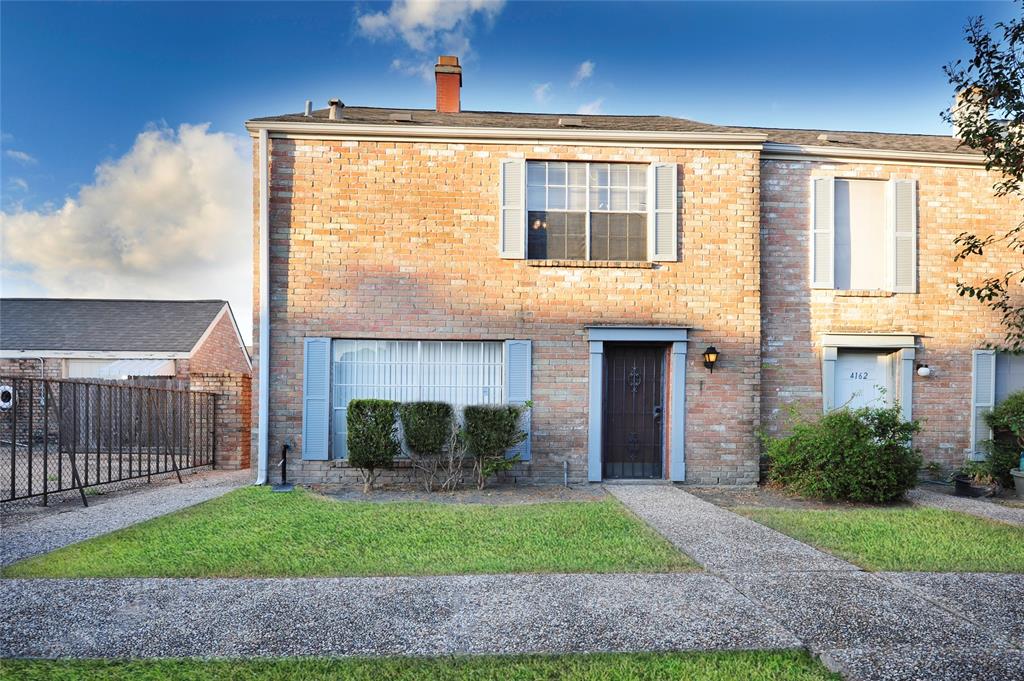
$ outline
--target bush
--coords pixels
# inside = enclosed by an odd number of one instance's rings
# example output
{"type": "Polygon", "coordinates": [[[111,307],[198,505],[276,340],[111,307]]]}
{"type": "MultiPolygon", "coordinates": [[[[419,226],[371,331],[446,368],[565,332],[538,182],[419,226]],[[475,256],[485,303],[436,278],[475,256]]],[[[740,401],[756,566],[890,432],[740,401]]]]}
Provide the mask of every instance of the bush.
{"type": "Polygon", "coordinates": [[[348,433],[347,437],[349,465],[359,469],[364,481],[364,492],[370,491],[380,469],[390,468],[395,457],[400,455],[401,449],[396,430],[396,403],[388,400],[368,399],[360,399],[349,402],[347,414],[348,433]]]}
{"type": "Polygon", "coordinates": [[[510,405],[486,405],[468,406],[464,408],[464,434],[467,450],[473,456],[475,464],[474,469],[478,488],[483,489],[488,478],[495,474],[509,469],[519,460],[518,456],[506,458],[506,451],[526,440],[528,434],[519,427],[522,416],[531,407],[528,403],[522,406],[510,405]]]}
{"type": "Polygon", "coordinates": [[[860,502],[885,503],[899,499],[915,484],[922,461],[920,455],[910,444],[912,436],[921,429],[918,421],[904,422],[898,407],[887,408],[840,409],[830,412],[814,423],[803,422],[796,424],[790,436],[767,440],[767,455],[770,461],[770,479],[803,496],[826,500],[846,500],[860,502]]]}
{"type": "Polygon", "coordinates": [[[412,402],[399,405],[398,410],[406,446],[411,462],[421,478],[426,490],[432,491],[442,455],[449,444],[452,435],[454,411],[450,404],[440,402],[412,402]]]}
{"type": "Polygon", "coordinates": [[[1018,467],[1021,453],[1024,448],[1024,391],[1019,391],[1011,394],[991,411],[985,414],[986,423],[993,430],[993,439],[985,444],[988,455],[985,465],[987,474],[1004,486],[1012,486],[1013,481],[1009,471],[1018,467]]]}

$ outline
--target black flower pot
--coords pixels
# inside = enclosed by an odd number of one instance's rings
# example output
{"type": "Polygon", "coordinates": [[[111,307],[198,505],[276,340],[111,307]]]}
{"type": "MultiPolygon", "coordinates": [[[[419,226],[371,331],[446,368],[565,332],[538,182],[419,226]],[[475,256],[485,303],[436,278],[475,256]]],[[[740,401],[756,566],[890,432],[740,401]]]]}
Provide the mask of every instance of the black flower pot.
{"type": "Polygon", "coordinates": [[[988,490],[987,486],[978,486],[973,484],[972,479],[968,476],[956,476],[954,479],[954,496],[975,498],[984,496],[988,490]]]}

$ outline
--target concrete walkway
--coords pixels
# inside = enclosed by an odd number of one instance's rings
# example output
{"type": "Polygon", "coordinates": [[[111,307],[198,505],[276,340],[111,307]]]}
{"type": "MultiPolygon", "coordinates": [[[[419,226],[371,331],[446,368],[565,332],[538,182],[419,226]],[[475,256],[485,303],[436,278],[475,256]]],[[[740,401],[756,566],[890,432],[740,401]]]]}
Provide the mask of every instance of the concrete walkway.
{"type": "Polygon", "coordinates": [[[813,548],[786,535],[698,498],[675,487],[660,485],[607,485],[608,491],[681,550],[710,571],[715,573],[813,571],[855,571],[860,569],[845,561],[813,548]]]}
{"type": "Polygon", "coordinates": [[[1024,679],[1024,575],[865,573],[857,567],[672,486],[615,486],[607,489],[676,546],[749,598],[760,613],[767,613],[836,671],[851,679],[876,680],[899,679],[1024,679]]]}
{"type": "Polygon", "coordinates": [[[964,513],[992,520],[1008,523],[1024,527],[1024,508],[1015,508],[977,499],[954,496],[920,488],[916,488],[907,493],[907,498],[916,504],[964,513]]]}
{"type": "Polygon", "coordinates": [[[183,485],[175,479],[168,479],[149,487],[135,487],[107,495],[89,497],[89,507],[82,507],[76,498],[58,508],[35,510],[30,514],[19,517],[0,516],[3,528],[0,538],[0,566],[5,566],[22,559],[116,530],[218,497],[251,481],[253,473],[248,470],[238,471],[208,471],[185,476],[183,485]]]}
{"type": "Polygon", "coordinates": [[[849,679],[867,681],[898,679],[961,679],[1024,680],[1024,575],[868,573],[670,486],[616,486],[610,491],[711,571],[705,573],[598,575],[509,575],[432,577],[288,579],[116,579],[0,580],[0,656],[37,657],[363,655],[417,655],[808,648],[849,679]]]}

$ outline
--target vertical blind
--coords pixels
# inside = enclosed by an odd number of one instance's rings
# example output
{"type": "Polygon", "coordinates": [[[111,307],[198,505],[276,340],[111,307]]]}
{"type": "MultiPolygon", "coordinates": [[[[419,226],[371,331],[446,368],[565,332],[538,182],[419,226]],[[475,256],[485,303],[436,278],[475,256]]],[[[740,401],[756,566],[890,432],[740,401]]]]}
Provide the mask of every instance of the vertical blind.
{"type": "Polygon", "coordinates": [[[347,405],[353,399],[377,398],[398,401],[440,401],[450,403],[459,414],[463,406],[474,404],[497,404],[503,402],[503,376],[504,370],[503,343],[474,341],[384,341],[338,339],[333,341],[332,382],[332,430],[334,458],[347,457],[347,405]]]}

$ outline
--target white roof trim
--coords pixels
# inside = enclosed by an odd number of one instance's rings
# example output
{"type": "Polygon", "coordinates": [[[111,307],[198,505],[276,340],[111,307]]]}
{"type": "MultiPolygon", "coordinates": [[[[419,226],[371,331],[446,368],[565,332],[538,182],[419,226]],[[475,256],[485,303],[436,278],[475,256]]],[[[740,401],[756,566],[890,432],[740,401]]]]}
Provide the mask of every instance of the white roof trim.
{"type": "Polygon", "coordinates": [[[245,127],[251,134],[266,129],[272,137],[288,135],[346,139],[403,140],[439,139],[471,142],[498,143],[512,141],[527,143],[542,143],[556,141],[579,144],[612,143],[619,145],[629,143],[658,143],[707,145],[711,143],[759,147],[767,137],[760,133],[655,131],[478,127],[420,125],[383,125],[258,121],[248,121],[245,127]]]}
{"type": "Polygon", "coordinates": [[[0,350],[0,359],[34,359],[38,358],[91,359],[189,359],[190,353],[183,352],[139,352],[111,351],[80,351],[37,349],[30,350],[0,350]]]}
{"type": "Polygon", "coordinates": [[[935,165],[955,165],[984,166],[986,157],[976,154],[961,154],[902,150],[852,149],[838,149],[834,147],[825,147],[764,142],[762,158],[768,160],[808,160],[808,157],[823,161],[846,162],[857,162],[868,160],[891,163],[904,162],[925,163],[935,165]]]}
{"type": "Polygon", "coordinates": [[[827,347],[854,348],[912,348],[916,347],[915,335],[900,334],[842,333],[838,334],[822,334],[822,346],[827,347]]]}

